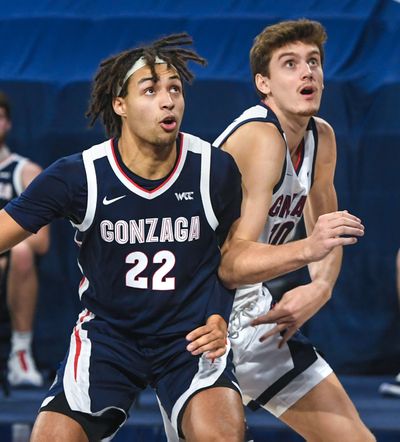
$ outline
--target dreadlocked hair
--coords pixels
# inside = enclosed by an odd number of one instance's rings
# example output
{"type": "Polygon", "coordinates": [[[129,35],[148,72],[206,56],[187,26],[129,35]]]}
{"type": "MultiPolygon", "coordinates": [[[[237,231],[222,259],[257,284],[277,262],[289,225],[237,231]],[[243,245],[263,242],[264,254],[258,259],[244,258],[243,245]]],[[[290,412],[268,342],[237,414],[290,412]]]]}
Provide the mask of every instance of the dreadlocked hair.
{"type": "Polygon", "coordinates": [[[181,46],[192,45],[192,39],[187,33],[171,34],[148,45],[138,48],[132,49],[111,57],[101,62],[99,69],[94,79],[89,108],[86,115],[90,120],[90,126],[93,126],[100,115],[107,133],[111,137],[120,136],[122,125],[121,117],[114,112],[113,107],[113,99],[117,96],[125,97],[128,92],[128,78],[123,85],[124,77],[128,71],[139,58],[143,57],[151,71],[154,78],[158,79],[155,69],[156,62],[156,57],[161,58],[167,65],[169,69],[172,65],[176,69],[181,79],[190,84],[194,77],[193,73],[187,68],[187,62],[190,60],[204,66],[206,64],[206,60],[198,55],[194,50],[182,48],[181,46]]]}

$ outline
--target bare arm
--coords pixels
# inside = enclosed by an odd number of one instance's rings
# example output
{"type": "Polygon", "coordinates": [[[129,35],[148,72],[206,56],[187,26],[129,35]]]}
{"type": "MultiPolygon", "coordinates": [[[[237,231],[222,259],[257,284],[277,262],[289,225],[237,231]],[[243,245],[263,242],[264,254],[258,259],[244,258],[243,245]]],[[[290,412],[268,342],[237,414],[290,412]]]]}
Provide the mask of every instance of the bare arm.
{"type": "MultiPolygon", "coordinates": [[[[274,309],[256,319],[252,324],[273,323],[277,324],[271,331],[263,336],[261,340],[265,340],[271,335],[283,332],[283,337],[280,343],[280,347],[310,318],[328,301],[331,296],[333,288],[339,273],[342,259],[342,247],[335,247],[324,257],[318,261],[309,264],[311,283],[297,287],[285,293],[274,309]]],[[[319,134],[319,148],[317,156],[314,182],[304,212],[306,228],[308,235],[312,235],[317,223],[322,219],[329,224],[336,222],[331,216],[331,212],[337,211],[337,199],[333,181],[336,162],[336,145],[333,131],[327,123],[319,120],[318,124],[319,134]]]]}
{"type": "MultiPolygon", "coordinates": [[[[45,226],[39,230],[36,234],[32,234],[27,240],[28,243],[33,251],[37,254],[41,255],[47,252],[49,247],[49,226],[45,226]]],[[[21,177],[23,189],[26,189],[31,182],[35,177],[41,173],[42,169],[36,164],[32,162],[28,161],[23,167],[21,177]]]]}
{"type": "MultiPolygon", "coordinates": [[[[332,129],[327,123],[322,120],[318,120],[319,142],[319,146],[314,182],[305,208],[304,217],[307,235],[311,234],[319,217],[330,212],[338,211],[337,197],[334,185],[334,175],[336,164],[336,143],[334,133],[332,129]]],[[[311,279],[315,286],[319,286],[322,299],[326,302],[330,297],[340,271],[342,256],[342,247],[336,247],[321,260],[309,264],[309,270],[311,279]]]]}
{"type": "Polygon", "coordinates": [[[0,253],[7,251],[15,245],[27,238],[32,234],[25,230],[4,210],[0,210],[0,253]]]}
{"type": "Polygon", "coordinates": [[[234,224],[222,249],[222,257],[219,274],[225,285],[231,289],[241,285],[265,281],[294,270],[325,257],[333,248],[342,245],[356,243],[355,235],[360,236],[364,233],[359,219],[347,213],[336,212],[318,220],[311,235],[306,239],[276,246],[257,242],[268,216],[273,190],[281,175],[285,157],[285,144],[277,129],[272,125],[256,122],[252,122],[241,127],[227,140],[224,147],[234,158],[242,174],[243,192],[243,201],[240,219],[234,224]],[[352,237],[340,237],[343,233],[352,237]]]}

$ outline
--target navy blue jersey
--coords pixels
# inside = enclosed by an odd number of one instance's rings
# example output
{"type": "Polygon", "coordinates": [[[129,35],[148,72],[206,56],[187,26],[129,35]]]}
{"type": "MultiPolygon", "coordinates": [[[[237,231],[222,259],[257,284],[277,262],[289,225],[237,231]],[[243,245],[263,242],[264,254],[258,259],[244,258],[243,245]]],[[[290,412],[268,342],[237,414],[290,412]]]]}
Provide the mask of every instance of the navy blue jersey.
{"type": "Polygon", "coordinates": [[[184,333],[204,324],[210,314],[217,313],[228,319],[234,295],[222,286],[217,276],[217,269],[220,261],[219,238],[224,238],[230,226],[240,213],[241,193],[240,174],[231,156],[188,134],[181,134],[178,158],[173,171],[162,183],[152,190],[147,189],[134,180],[119,161],[112,139],[92,147],[82,153],[59,160],[38,177],[19,198],[6,206],[5,210],[25,229],[34,232],[57,217],[67,217],[77,230],[75,238],[80,247],[78,262],[83,275],[79,290],[82,302],[89,311],[114,325],[134,333],[154,335],[184,333]]]}
{"type": "Polygon", "coordinates": [[[16,154],[11,154],[0,162],[0,209],[4,207],[7,203],[17,196],[19,196],[23,190],[23,187],[21,179],[21,175],[22,169],[27,160],[27,159],[16,154]]]}

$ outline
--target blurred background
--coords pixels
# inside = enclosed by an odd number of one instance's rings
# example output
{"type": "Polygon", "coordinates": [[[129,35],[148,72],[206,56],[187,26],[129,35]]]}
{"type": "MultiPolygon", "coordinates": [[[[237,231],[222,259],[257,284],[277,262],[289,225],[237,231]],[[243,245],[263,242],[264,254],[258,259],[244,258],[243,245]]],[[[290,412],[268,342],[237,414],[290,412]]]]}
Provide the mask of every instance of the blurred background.
{"type": "MultiPolygon", "coordinates": [[[[182,1],[150,0],[146,1],[66,0],[16,0],[9,2],[2,0],[0,5],[0,88],[9,96],[12,106],[13,129],[7,142],[12,149],[45,167],[60,157],[80,151],[106,138],[100,124],[89,130],[85,114],[89,98],[91,81],[101,60],[120,51],[167,34],[185,31],[193,36],[195,49],[209,61],[206,68],[191,66],[196,75],[194,84],[186,88],[186,113],[182,129],[211,141],[245,108],[257,103],[249,70],[248,53],[254,38],[264,27],[277,21],[304,17],[320,21],[327,30],[324,97],[319,115],[327,120],[336,130],[338,149],[336,183],[340,209],[347,209],[360,217],[365,224],[366,234],[359,244],[345,250],[342,270],[332,299],[305,327],[305,332],[339,374],[396,374],[400,369],[400,318],[395,286],[395,257],[400,244],[400,186],[398,181],[400,161],[400,2],[392,0],[290,0],[182,1]]],[[[35,326],[34,347],[38,368],[52,374],[63,357],[80,307],[77,291],[79,281],[72,227],[65,220],[52,224],[50,252],[39,262],[41,284],[35,326]]]]}

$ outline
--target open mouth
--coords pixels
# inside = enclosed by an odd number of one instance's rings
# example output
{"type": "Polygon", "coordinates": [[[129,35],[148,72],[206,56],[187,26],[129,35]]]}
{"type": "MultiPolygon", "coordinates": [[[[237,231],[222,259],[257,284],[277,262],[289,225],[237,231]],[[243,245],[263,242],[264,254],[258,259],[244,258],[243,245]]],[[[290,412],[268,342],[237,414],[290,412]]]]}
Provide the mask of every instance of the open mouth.
{"type": "Polygon", "coordinates": [[[174,116],[168,116],[161,120],[160,124],[163,129],[167,131],[172,131],[176,128],[177,124],[177,122],[174,116]]]}
{"type": "Polygon", "coordinates": [[[307,86],[303,88],[300,91],[300,93],[303,95],[310,95],[314,93],[315,91],[313,87],[307,87],[307,86]]]}

